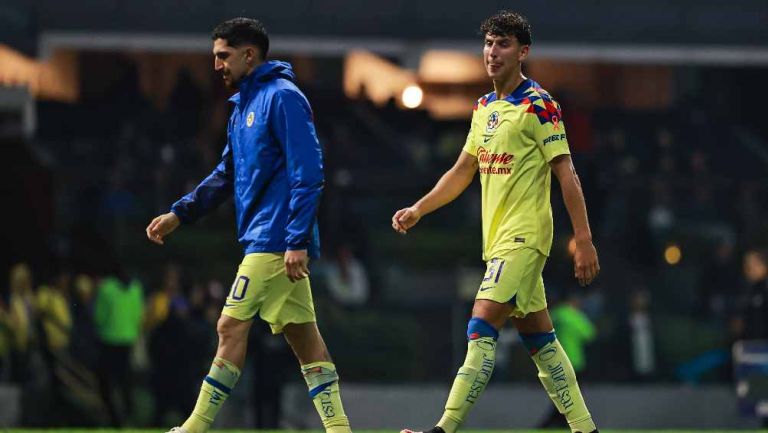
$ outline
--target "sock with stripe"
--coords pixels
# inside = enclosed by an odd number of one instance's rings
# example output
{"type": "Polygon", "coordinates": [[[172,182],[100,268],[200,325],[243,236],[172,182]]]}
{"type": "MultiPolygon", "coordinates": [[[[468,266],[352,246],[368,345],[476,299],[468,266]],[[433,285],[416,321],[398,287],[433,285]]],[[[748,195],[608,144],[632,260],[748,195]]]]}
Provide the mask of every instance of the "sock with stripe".
{"type": "Polygon", "coordinates": [[[316,362],[301,366],[301,371],[309,389],[309,395],[313,402],[327,433],[351,433],[349,421],[344,411],[341,400],[338,382],[339,378],[334,364],[330,362],[316,362]]]}
{"type": "Polygon", "coordinates": [[[484,390],[491,376],[495,363],[496,340],[498,339],[498,331],[487,322],[479,318],[473,317],[470,321],[467,328],[468,348],[464,364],[460,367],[452,386],[445,408],[444,414],[436,425],[446,433],[455,433],[476,401],[484,390]]]}
{"type": "Polygon", "coordinates": [[[222,358],[216,358],[214,360],[208,375],[204,379],[198,399],[192,413],[182,426],[189,433],[205,433],[209,429],[221,406],[230,394],[238,379],[241,373],[239,368],[232,363],[222,358]]]}
{"type": "Polygon", "coordinates": [[[538,376],[546,391],[560,413],[564,415],[570,427],[572,432],[587,433],[596,431],[595,425],[583,399],[574,370],[568,357],[556,337],[555,331],[520,335],[520,338],[530,354],[538,370],[538,376]]]}

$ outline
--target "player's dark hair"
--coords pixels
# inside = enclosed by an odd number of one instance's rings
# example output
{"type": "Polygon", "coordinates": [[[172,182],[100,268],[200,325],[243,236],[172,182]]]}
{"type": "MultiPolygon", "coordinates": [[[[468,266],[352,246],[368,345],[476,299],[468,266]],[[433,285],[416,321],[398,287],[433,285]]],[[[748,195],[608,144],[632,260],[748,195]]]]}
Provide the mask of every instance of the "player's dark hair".
{"type": "Polygon", "coordinates": [[[242,17],[238,17],[222,22],[214,28],[211,35],[213,40],[220,39],[226,39],[228,46],[237,47],[246,44],[252,44],[258,47],[260,51],[261,61],[266,58],[269,48],[269,40],[266,29],[261,22],[255,19],[242,17]]]}
{"type": "Polygon", "coordinates": [[[531,31],[531,27],[526,18],[518,13],[506,10],[501,10],[494,15],[484,20],[480,27],[480,31],[483,38],[487,35],[504,36],[515,36],[519,43],[523,45],[531,45],[532,41],[531,31]]]}

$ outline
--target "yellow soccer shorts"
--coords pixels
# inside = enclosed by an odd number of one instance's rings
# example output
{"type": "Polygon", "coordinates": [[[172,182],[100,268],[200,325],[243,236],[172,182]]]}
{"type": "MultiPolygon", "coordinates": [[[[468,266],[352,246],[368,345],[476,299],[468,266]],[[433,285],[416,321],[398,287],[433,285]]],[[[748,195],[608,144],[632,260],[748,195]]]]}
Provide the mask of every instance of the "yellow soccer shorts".
{"type": "Polygon", "coordinates": [[[247,321],[258,315],[269,324],[274,334],[280,334],[286,324],[315,322],[316,320],[309,278],[305,278],[294,282],[289,281],[285,270],[284,253],[253,253],[245,256],[240,266],[225,303],[222,314],[240,320],[247,321]]]}
{"type": "Polygon", "coordinates": [[[529,313],[540,311],[547,307],[542,273],[547,257],[536,249],[528,248],[520,248],[505,253],[486,262],[487,269],[475,299],[482,299],[511,304],[514,308],[509,316],[523,318],[529,313]]]}

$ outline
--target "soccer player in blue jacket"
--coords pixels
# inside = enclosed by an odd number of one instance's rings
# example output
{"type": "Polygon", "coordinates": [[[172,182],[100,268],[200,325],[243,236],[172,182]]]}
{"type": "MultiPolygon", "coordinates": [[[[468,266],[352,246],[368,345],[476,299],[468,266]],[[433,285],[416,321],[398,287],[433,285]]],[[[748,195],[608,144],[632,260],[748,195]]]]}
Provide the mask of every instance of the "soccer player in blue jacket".
{"type": "Polygon", "coordinates": [[[322,156],[308,100],[295,84],[295,77],[288,62],[264,61],[269,47],[267,32],[258,20],[237,17],[219,25],[212,32],[215,71],[221,73],[226,86],[240,91],[230,98],[233,108],[228,127],[228,139],[219,164],[194,190],[172,205],[170,212],[154,218],[146,230],[148,239],[159,244],[181,224],[193,222],[211,211],[229,197],[234,196],[239,240],[246,252],[217,324],[218,348],[209,373],[205,378],[194,410],[184,424],[170,431],[185,433],[205,433],[237,381],[245,360],[248,332],[256,314],[269,323],[274,334],[283,333],[298,359],[310,395],[328,433],[350,433],[349,421],[344,412],[340,398],[337,372],[317,327],[309,281],[308,259],[319,254],[317,213],[323,182],[322,156]]]}

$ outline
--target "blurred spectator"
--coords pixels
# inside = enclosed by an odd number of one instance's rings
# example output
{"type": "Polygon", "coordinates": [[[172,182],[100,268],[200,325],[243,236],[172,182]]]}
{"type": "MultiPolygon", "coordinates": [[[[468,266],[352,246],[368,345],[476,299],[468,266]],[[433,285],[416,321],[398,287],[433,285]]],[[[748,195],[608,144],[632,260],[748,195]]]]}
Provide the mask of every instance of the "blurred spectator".
{"type": "Polygon", "coordinates": [[[176,424],[184,420],[180,417],[191,408],[194,390],[187,385],[195,382],[189,380],[189,351],[194,345],[202,343],[191,339],[187,328],[189,324],[189,308],[175,308],[171,307],[163,321],[158,323],[150,335],[149,340],[149,355],[152,367],[151,376],[151,389],[155,400],[152,415],[153,425],[176,424]],[[175,415],[176,419],[170,420],[166,418],[171,415],[175,415]]]}
{"type": "Polygon", "coordinates": [[[6,287],[0,287],[0,383],[6,382],[10,379],[11,355],[13,340],[12,323],[9,305],[9,293],[6,287]]]}
{"type": "Polygon", "coordinates": [[[99,286],[94,312],[94,320],[101,343],[98,372],[102,397],[109,413],[111,424],[115,427],[124,426],[124,420],[133,413],[133,391],[131,359],[131,350],[139,338],[143,313],[143,288],[137,280],[128,281],[111,275],[104,279],[99,286]],[[114,397],[115,391],[120,391],[123,409],[119,410],[114,397]]]}
{"type": "Polygon", "coordinates": [[[650,294],[645,290],[638,290],[631,295],[630,302],[630,313],[628,318],[630,330],[631,350],[631,356],[633,372],[637,378],[646,379],[652,376],[655,372],[656,367],[655,360],[655,352],[652,321],[649,309],[650,301],[650,294]]]}
{"type": "Polygon", "coordinates": [[[743,271],[748,287],[739,307],[738,316],[733,324],[736,337],[742,339],[768,339],[768,250],[762,249],[751,249],[745,253],[743,261],[743,271]]]}
{"type": "Polygon", "coordinates": [[[98,351],[99,346],[95,328],[94,318],[93,303],[95,294],[94,281],[90,276],[84,274],[80,274],[75,277],[73,285],[72,304],[72,330],[71,353],[75,359],[91,370],[95,369],[97,365],[98,351]]]}
{"type": "MultiPolygon", "coordinates": [[[[37,316],[41,330],[40,337],[43,359],[47,368],[47,374],[43,375],[47,380],[52,407],[61,407],[65,405],[65,384],[62,380],[62,365],[69,365],[68,352],[72,327],[72,318],[70,310],[69,298],[71,274],[65,270],[58,273],[52,284],[40,286],[37,291],[36,300],[36,306],[37,316]]],[[[60,422],[66,415],[62,413],[51,414],[56,422],[60,422]]]]}
{"type": "Polygon", "coordinates": [[[252,349],[253,354],[250,359],[250,367],[253,374],[252,386],[254,390],[250,403],[250,407],[253,414],[254,426],[259,429],[279,429],[281,425],[282,401],[282,390],[290,376],[288,372],[292,372],[293,360],[292,355],[287,346],[281,341],[273,336],[266,326],[253,326],[249,336],[249,345],[252,349]]]}
{"type": "MultiPolygon", "coordinates": [[[[737,316],[732,322],[732,333],[736,339],[768,339],[768,249],[755,249],[746,250],[743,260],[743,272],[747,285],[747,289],[740,303],[737,316]]],[[[768,417],[764,416],[760,417],[762,427],[768,427],[768,417]]]]}
{"type": "Polygon", "coordinates": [[[674,203],[674,199],[669,184],[662,180],[656,179],[651,186],[651,202],[648,211],[648,217],[647,221],[654,244],[657,248],[668,240],[667,238],[675,225],[676,219],[674,203]]]}
{"type": "Polygon", "coordinates": [[[34,303],[32,285],[32,274],[27,264],[19,263],[12,267],[10,273],[9,298],[7,304],[7,311],[5,322],[11,337],[10,372],[11,380],[18,383],[23,383],[28,376],[31,348],[34,332],[33,322],[34,318],[34,303]]]}
{"type": "Polygon", "coordinates": [[[37,312],[42,325],[46,350],[55,353],[64,351],[68,349],[72,327],[72,317],[69,306],[71,275],[68,271],[62,271],[56,278],[54,284],[41,286],[38,290],[36,300],[37,312]]]}
{"type": "Polygon", "coordinates": [[[583,371],[586,366],[585,346],[596,338],[596,329],[594,325],[591,321],[581,309],[581,298],[577,293],[571,292],[567,299],[555,306],[551,311],[551,317],[558,339],[571,360],[575,371],[578,372],[583,371]]]}
{"type": "Polygon", "coordinates": [[[109,181],[109,188],[105,193],[102,203],[102,210],[107,217],[122,221],[127,218],[134,217],[137,210],[136,205],[136,197],[127,184],[127,177],[131,176],[123,166],[114,166],[109,181]]]}
{"type": "Polygon", "coordinates": [[[212,279],[208,283],[204,299],[206,299],[205,308],[205,318],[209,323],[214,324],[217,322],[220,315],[220,311],[228,294],[228,288],[220,281],[216,279],[212,279]]]}
{"type": "Polygon", "coordinates": [[[367,302],[369,295],[369,282],[367,272],[363,264],[353,253],[349,245],[345,244],[340,244],[337,250],[333,261],[327,264],[326,271],[327,282],[330,293],[339,304],[346,306],[361,306],[367,302]]]}
{"type": "Polygon", "coordinates": [[[167,319],[173,310],[188,310],[187,300],[185,299],[181,290],[181,275],[179,266],[175,264],[171,263],[166,266],[163,278],[162,287],[150,295],[146,308],[146,313],[144,323],[145,328],[148,332],[161,325],[167,319]]]}
{"type": "Polygon", "coordinates": [[[569,144],[573,153],[593,153],[594,141],[592,118],[592,113],[589,107],[584,102],[582,98],[574,97],[564,89],[552,93],[558,96],[559,105],[564,108],[562,113],[564,122],[567,123],[569,144]]]}
{"type": "Polygon", "coordinates": [[[590,285],[587,291],[579,301],[579,308],[590,320],[595,321],[604,315],[605,304],[606,300],[602,290],[598,287],[600,286],[590,285]]]}
{"type": "Polygon", "coordinates": [[[169,139],[174,140],[194,136],[200,128],[201,122],[201,116],[205,107],[205,99],[202,91],[193,78],[191,73],[187,68],[179,70],[176,80],[176,84],[170,96],[169,104],[167,112],[168,121],[166,123],[169,130],[169,139]]]}
{"type": "Polygon", "coordinates": [[[738,290],[740,280],[733,241],[728,239],[721,239],[713,249],[713,253],[711,257],[706,258],[698,285],[699,293],[697,297],[698,306],[698,312],[701,317],[724,320],[735,303],[729,300],[738,290]]]}
{"type": "Polygon", "coordinates": [[[192,403],[190,400],[194,394],[194,389],[189,389],[189,384],[194,382],[189,379],[189,347],[201,343],[190,340],[189,323],[190,307],[182,292],[182,281],[180,267],[171,263],[166,266],[161,289],[151,295],[147,304],[147,312],[145,320],[145,328],[149,334],[149,356],[152,368],[151,375],[151,387],[155,400],[153,418],[153,425],[178,424],[182,419],[167,420],[168,416],[175,413],[178,418],[187,412],[192,403]],[[184,360],[185,366],[179,365],[180,358],[184,360]],[[171,340],[174,344],[168,344],[171,340]]]}

